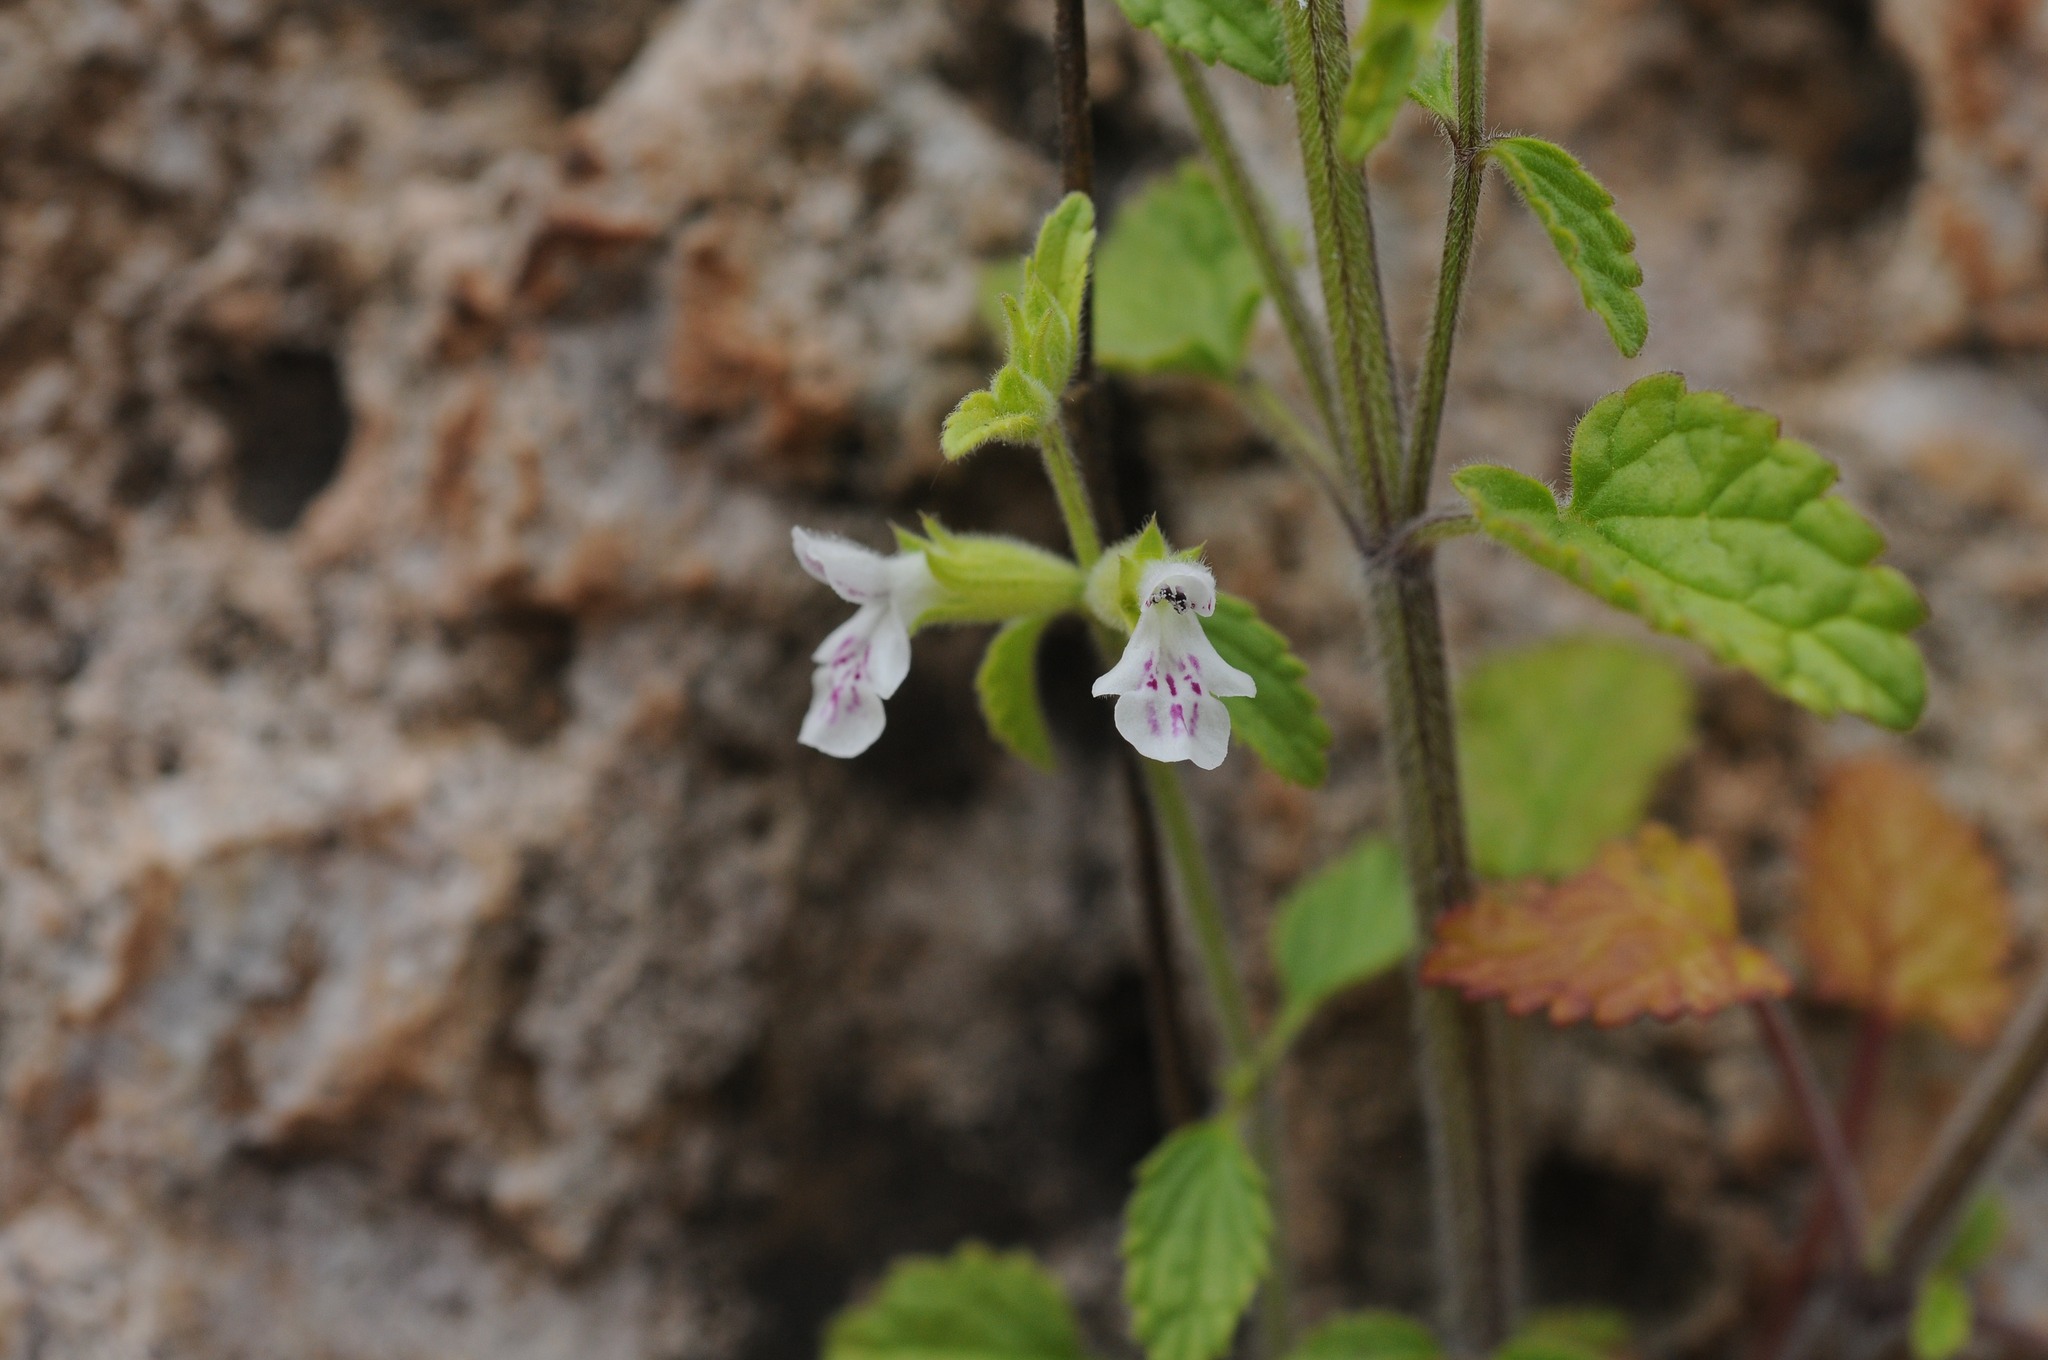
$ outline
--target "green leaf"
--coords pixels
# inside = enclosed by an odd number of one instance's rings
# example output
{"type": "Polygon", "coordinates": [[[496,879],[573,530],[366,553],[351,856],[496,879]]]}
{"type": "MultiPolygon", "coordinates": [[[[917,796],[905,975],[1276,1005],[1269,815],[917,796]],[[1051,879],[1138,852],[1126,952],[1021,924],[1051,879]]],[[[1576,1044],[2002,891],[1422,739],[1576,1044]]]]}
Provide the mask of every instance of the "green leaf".
{"type": "Polygon", "coordinates": [[[1457,696],[1460,769],[1474,864],[1488,878],[1565,877],[1589,865],[1600,844],[1636,829],[1660,775],[1691,742],[1692,701],[1689,681],[1680,667],[1658,653],[1618,640],[1583,638],[1552,642],[1491,656],[1462,680],[1457,696]]]}
{"type": "Polygon", "coordinates": [[[1120,7],[1134,25],[1149,29],[1164,42],[1183,50],[1209,65],[1221,61],[1265,85],[1284,85],[1287,81],[1287,68],[1278,18],[1264,0],[1117,0],[1120,7]]]}
{"type": "Polygon", "coordinates": [[[1910,1325],[1909,1338],[1915,1360],[1949,1360],[1968,1344],[1973,1328],[1973,1305],[1967,1290],[1953,1275],[1937,1272],[1921,1284],[1910,1325]]]}
{"type": "Polygon", "coordinates": [[[1974,1199],[1966,1212],[1937,1268],[1960,1277],[1980,1266],[1990,1255],[2004,1236],[2005,1218],[2003,1208],[1995,1196],[1985,1192],[1974,1199]]]}
{"type": "Polygon", "coordinates": [[[1454,52],[1449,44],[1438,41],[1429,55],[1421,61],[1408,91],[1408,97],[1446,125],[1454,127],[1457,123],[1454,52]]]}
{"type": "Polygon", "coordinates": [[[1444,0],[1375,0],[1353,43],[1355,61],[1342,101],[1338,141],[1340,153],[1350,160],[1363,160],[1388,134],[1432,41],[1432,32],[1444,7],[1444,0]]]}
{"type": "Polygon", "coordinates": [[[1192,161],[1156,183],[1121,210],[1102,248],[1096,289],[1096,353],[1104,366],[1140,373],[1180,373],[1230,381],[1242,367],[1248,337],[1264,292],[1256,262],[1238,235],[1229,211],[1206,170],[1192,161]]]}
{"type": "Polygon", "coordinates": [[[1225,697],[1233,732],[1247,742],[1274,773],[1298,786],[1318,787],[1328,778],[1327,753],[1333,733],[1320,715],[1320,702],[1304,682],[1307,666],[1292,653],[1285,638],[1261,619],[1253,605],[1239,597],[1219,592],[1215,612],[1203,624],[1207,636],[1225,661],[1252,676],[1257,686],[1256,697],[1225,697]]]}
{"type": "Polygon", "coordinates": [[[1845,710],[1900,730],[1912,727],[1924,706],[1926,682],[1922,658],[1907,634],[1925,618],[1924,605],[1903,575],[1873,563],[1884,540],[1862,516],[1828,491],[1836,470],[1805,444],[1779,437],[1777,420],[1710,392],[1689,393],[1677,374],[1649,377],[1597,403],[1576,429],[1571,453],[1573,500],[1562,508],[1546,486],[1510,469],[1477,464],[1456,472],[1452,483],[1470,501],[1486,533],[1659,629],[1695,640],[1724,662],[1748,668],[1792,699],[1827,717],[1845,710]]]}
{"type": "Polygon", "coordinates": [[[1294,889],[1280,908],[1273,930],[1272,951],[1283,994],[1282,1012],[1275,1028],[1291,1035],[1299,1030],[1329,997],[1400,965],[1415,944],[1416,930],[1409,888],[1399,852],[1383,837],[1369,837],[1294,889]]]}
{"type": "Polygon", "coordinates": [[[1072,1312],[1058,1285],[1024,1253],[997,1254],[970,1243],[944,1259],[911,1258],[895,1263],[873,1301],[842,1313],[830,1326],[823,1350],[825,1360],[1082,1360],[1083,1354],[1072,1312]]]}
{"type": "Polygon", "coordinates": [[[1418,65],[1419,39],[1415,31],[1403,25],[1380,34],[1359,56],[1344,93],[1338,139],[1339,152],[1348,160],[1361,161],[1385,138],[1404,103],[1418,65]]]}
{"type": "Polygon", "coordinates": [[[1038,769],[1050,771],[1054,766],[1054,753],[1039,698],[1036,669],[1037,648],[1050,619],[1042,616],[1013,619],[996,633],[977,672],[975,684],[981,710],[992,736],[1010,751],[1038,769]]]}
{"type": "Polygon", "coordinates": [[[1031,259],[1030,272],[1045,285],[1062,308],[1071,328],[1078,329],[1096,231],[1094,205],[1086,194],[1075,192],[1067,194],[1042,223],[1031,259]]]}
{"type": "Polygon", "coordinates": [[[1128,1207],[1122,1250],[1126,1264],[1125,1296],[1149,1360],[1213,1360],[1228,1348],[1238,1322],[1269,1265],[1272,1222],[1264,1178],[1230,1123],[1215,1118],[1179,1129],[1148,1157],[1139,1169],[1136,1189],[1128,1207]]]}
{"type": "Polygon", "coordinates": [[[1437,1360],[1443,1352],[1429,1329],[1421,1323],[1399,1314],[1377,1310],[1367,1310],[1334,1317],[1296,1345],[1287,1360],[1437,1360]]]}
{"type": "Polygon", "coordinates": [[[1005,384],[1003,379],[1014,375],[1014,370],[1004,368],[992,388],[970,392],[948,416],[942,428],[941,445],[944,456],[953,461],[991,442],[1033,443],[1037,439],[1044,415],[1043,403],[1029,399],[1029,390],[1014,383],[1005,384]]]}
{"type": "Polygon", "coordinates": [[[1586,306],[1601,317],[1621,354],[1632,357],[1639,353],[1648,335],[1648,314],[1636,290],[1643,282],[1642,270],[1632,254],[1636,242],[1631,231],[1613,211],[1614,199],[1570,153],[1550,142],[1531,137],[1507,137],[1490,143],[1486,153],[1499,163],[1550,236],[1561,259],[1578,280],[1586,306]]]}
{"type": "Polygon", "coordinates": [[[1626,1352],[1631,1334],[1627,1318],[1608,1309],[1552,1309],[1532,1315],[1496,1356],[1496,1360],[1611,1360],[1626,1352]]]}

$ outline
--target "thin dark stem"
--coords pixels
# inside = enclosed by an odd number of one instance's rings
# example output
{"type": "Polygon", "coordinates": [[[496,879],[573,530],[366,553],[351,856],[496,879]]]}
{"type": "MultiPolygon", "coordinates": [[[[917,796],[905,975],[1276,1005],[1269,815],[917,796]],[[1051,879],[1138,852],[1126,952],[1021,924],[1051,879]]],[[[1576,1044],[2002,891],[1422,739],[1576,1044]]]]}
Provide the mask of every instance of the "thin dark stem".
{"type": "MultiPolygon", "coordinates": [[[[1087,32],[1084,0],[1055,0],[1054,53],[1058,110],[1059,152],[1063,191],[1095,195],[1094,142],[1088,80],[1087,32]]],[[[1083,300],[1074,383],[1085,388],[1094,378],[1092,306],[1092,276],[1083,300]]],[[[1084,447],[1093,447],[1089,440],[1093,430],[1083,434],[1084,447]]]]}
{"type": "Polygon", "coordinates": [[[2048,1063],[2048,973],[2035,984],[1944,1127],[1920,1175],[1897,1211],[1883,1257],[1893,1282],[1916,1282],[1935,1258],[1960,1211],[2027,1106],[2048,1063]]]}
{"type": "Polygon", "coordinates": [[[1783,1003],[1773,998],[1754,1002],[1752,1010],[1812,1144],[1823,1176],[1824,1194],[1854,1261],[1863,1259],[1867,1237],[1867,1220],[1860,1183],[1839,1123],[1814,1070],[1811,1059],[1783,1003]]]}
{"type": "Polygon", "coordinates": [[[1844,1137],[1852,1156],[1861,1152],[1880,1089],[1893,1028],[1887,1019],[1875,1011],[1864,1013],[1858,1029],[1856,1045],[1841,1106],[1841,1123],[1844,1137]]]}
{"type": "Polygon", "coordinates": [[[1198,65],[1179,49],[1169,46],[1165,50],[1227,206],[1240,235],[1250,249],[1328,439],[1341,443],[1343,432],[1329,374],[1330,361],[1271,219],[1198,65]]]}

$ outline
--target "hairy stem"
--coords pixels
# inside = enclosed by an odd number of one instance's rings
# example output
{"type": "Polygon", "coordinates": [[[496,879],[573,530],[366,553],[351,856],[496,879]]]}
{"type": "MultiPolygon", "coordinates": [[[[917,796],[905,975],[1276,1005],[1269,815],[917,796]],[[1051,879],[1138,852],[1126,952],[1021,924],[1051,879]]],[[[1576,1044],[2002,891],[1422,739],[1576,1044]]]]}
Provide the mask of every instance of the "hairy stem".
{"type": "Polygon", "coordinates": [[[2048,975],[2036,982],[1944,1127],[1926,1164],[1896,1214],[1883,1257],[1893,1282],[1916,1282],[1936,1257],[1964,1204],[2025,1110],[2048,1063],[2048,975]]]}
{"type": "Polygon", "coordinates": [[[1041,435],[1040,446],[1043,465],[1057,500],[1077,563],[1084,573],[1094,566],[1102,555],[1102,544],[1084,479],[1062,424],[1056,420],[1048,423],[1041,435]]]}
{"type": "Polygon", "coordinates": [[[1862,1261],[1867,1243],[1867,1218],[1860,1184],[1843,1132],[1784,1002],[1768,998],[1752,1003],[1753,1014],[1811,1141],[1822,1172],[1826,1198],[1853,1260],[1862,1261]]]}
{"type": "Polygon", "coordinates": [[[1343,445],[1352,458],[1371,525],[1381,531],[1395,518],[1394,481],[1399,453],[1399,422],[1370,215],[1363,177],[1337,150],[1342,94],[1351,68],[1342,0],[1298,0],[1276,6],[1284,29],[1321,279],[1334,349],[1343,445]]]}
{"type": "Polygon", "coordinates": [[[1328,439],[1339,442],[1344,437],[1331,382],[1328,355],[1274,226],[1198,65],[1182,51],[1169,45],[1165,48],[1225,202],[1241,237],[1251,251],[1328,439]]]}
{"type": "MultiPolygon", "coordinates": [[[[1509,1035],[1498,1010],[1466,1003],[1449,990],[1415,986],[1422,1083],[1431,1158],[1443,1324],[1456,1351],[1485,1352],[1499,1344],[1512,1326],[1519,1296],[1519,1169],[1513,1146],[1509,1035]]],[[[1370,578],[1375,641],[1386,699],[1388,758],[1401,805],[1404,854],[1419,919],[1426,933],[1440,915],[1470,899],[1473,883],[1466,843],[1449,688],[1432,558],[1427,552],[1380,561],[1370,578]]]]}
{"type": "Polygon", "coordinates": [[[1418,385],[1407,456],[1403,465],[1401,495],[1405,513],[1416,514],[1426,505],[1438,446],[1459,309],[1475,241],[1484,171],[1484,54],[1482,0],[1461,0],[1457,8],[1457,82],[1458,122],[1453,132],[1454,168],[1436,302],[1418,385]]]}

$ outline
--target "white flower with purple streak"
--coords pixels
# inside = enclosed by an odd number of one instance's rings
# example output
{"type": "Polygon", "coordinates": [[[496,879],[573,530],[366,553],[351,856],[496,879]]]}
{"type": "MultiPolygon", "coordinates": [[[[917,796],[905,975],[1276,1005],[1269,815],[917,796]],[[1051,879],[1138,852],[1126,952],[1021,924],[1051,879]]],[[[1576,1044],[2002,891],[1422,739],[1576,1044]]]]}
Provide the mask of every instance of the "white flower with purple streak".
{"type": "Polygon", "coordinates": [[[829,755],[848,759],[863,752],[877,740],[886,725],[882,702],[894,694],[910,670],[910,632],[937,590],[923,553],[909,551],[885,557],[849,540],[800,528],[791,530],[795,554],[804,571],[859,608],[853,616],[827,636],[814,653],[813,698],[799,733],[799,742],[829,755]]]}
{"type": "Polygon", "coordinates": [[[1222,698],[1256,695],[1255,679],[1225,662],[1208,638],[1199,620],[1214,613],[1216,594],[1212,572],[1199,563],[1168,559],[1147,563],[1139,583],[1140,618],[1117,665],[1092,686],[1096,696],[1119,695],[1114,717],[1119,731],[1142,755],[1163,762],[1191,760],[1202,769],[1215,769],[1227,754],[1231,719],[1222,698]]]}

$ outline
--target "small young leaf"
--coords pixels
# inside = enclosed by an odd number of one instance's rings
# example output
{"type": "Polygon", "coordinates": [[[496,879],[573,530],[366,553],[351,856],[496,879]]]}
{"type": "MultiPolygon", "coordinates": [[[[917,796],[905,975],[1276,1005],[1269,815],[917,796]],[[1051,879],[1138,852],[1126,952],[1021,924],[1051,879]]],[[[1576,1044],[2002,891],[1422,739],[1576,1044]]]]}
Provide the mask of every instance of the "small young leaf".
{"type": "Polygon", "coordinates": [[[984,718],[994,739],[1022,759],[1041,770],[1053,769],[1053,750],[1039,698],[1036,673],[1037,648],[1050,618],[1042,616],[1014,619],[1001,628],[992,639],[976,676],[976,691],[984,718]]]}
{"type": "Polygon", "coordinates": [[[2012,908],[1995,865],[1975,829],[1945,806],[1922,774],[1907,765],[1881,757],[1843,763],[1830,777],[1801,845],[1801,911],[1797,931],[1813,972],[1815,991],[1828,999],[1874,1011],[1895,1023],[1918,1019],[1933,1024],[1963,1044],[1983,1043],[1992,1037],[2012,1001],[2005,970],[2011,950],[2012,908]]]}
{"type": "Polygon", "coordinates": [[[1360,52],[1344,94],[1338,137],[1339,152],[1349,161],[1363,160],[1387,135],[1406,98],[1419,64],[1421,36],[1410,26],[1398,25],[1380,33],[1360,52]]]}
{"type": "Polygon", "coordinates": [[[1117,0],[1120,7],[1134,25],[1152,30],[1162,41],[1182,49],[1209,65],[1219,61],[1266,85],[1283,85],[1288,81],[1285,53],[1278,19],[1265,0],[1117,0]]]}
{"type": "Polygon", "coordinates": [[[1528,1319],[1512,1339],[1495,1355],[1495,1360],[1613,1360],[1627,1353],[1630,1333],[1629,1323],[1622,1315],[1603,1309],[1556,1309],[1537,1313],[1528,1319]]]}
{"type": "Polygon", "coordinates": [[[992,442],[1027,444],[1038,437],[1038,427],[1044,413],[1037,402],[1005,401],[1000,379],[1011,372],[1009,368],[996,375],[995,390],[988,387],[966,394],[952,411],[938,437],[938,446],[948,459],[959,459],[992,442]]]}
{"type": "Polygon", "coordinates": [[[1584,868],[1602,843],[1630,832],[1640,823],[1657,779],[1691,740],[1691,691],[1684,671],[1661,654],[1619,640],[1583,638],[1558,641],[1492,656],[1464,678],[1458,689],[1458,744],[1469,833],[1475,865],[1487,877],[1562,876],[1584,868]]]}
{"type": "Polygon", "coordinates": [[[1282,905],[1273,928],[1272,951],[1283,994],[1283,1008],[1276,1028],[1289,1033],[1299,1030],[1329,997],[1401,964],[1415,944],[1416,930],[1408,883],[1399,853],[1385,838],[1369,837],[1294,889],[1282,905]]]}
{"type": "Polygon", "coordinates": [[[1987,1191],[1972,1201],[1942,1257],[1937,1269],[1961,1277],[1983,1264],[1997,1247],[2005,1232],[2005,1213],[1998,1199],[1987,1191]]]}
{"type": "Polygon", "coordinates": [[[1614,199],[1568,152],[1552,143],[1533,137],[1508,137],[1491,142],[1486,153],[1500,165],[1549,234],[1560,257],[1579,282],[1586,306],[1602,319],[1621,354],[1632,357],[1639,353],[1649,333],[1647,311],[1635,290],[1643,283],[1642,271],[1632,254],[1635,242],[1632,232],[1613,211],[1614,199]]]}
{"type": "Polygon", "coordinates": [[[1968,1344],[1973,1330],[1973,1306],[1967,1290],[1953,1275],[1936,1272],[1921,1284],[1911,1321],[1909,1335],[1911,1350],[1917,1360],[1950,1360],[1968,1344]]]}
{"type": "Polygon", "coordinates": [[[895,1263],[873,1301],[841,1314],[830,1327],[823,1350],[824,1360],[1084,1360],[1072,1312],[1060,1288],[1024,1253],[997,1254],[970,1243],[946,1258],[911,1258],[895,1263]]]}
{"type": "Polygon", "coordinates": [[[1264,1178],[1229,1122],[1215,1118],[1179,1129],[1140,1166],[1136,1189],[1128,1207],[1122,1250],[1126,1264],[1125,1291],[1137,1334],[1151,1360],[1213,1360],[1227,1349],[1239,1320],[1269,1266],[1272,1222],[1264,1178]]]}
{"type": "Polygon", "coordinates": [[[1408,97],[1445,125],[1455,126],[1457,122],[1455,82],[1455,56],[1450,44],[1438,42],[1427,57],[1420,62],[1408,92],[1408,97]]]}
{"type": "Polygon", "coordinates": [[[1203,622],[1204,632],[1225,661],[1252,676],[1257,685],[1256,697],[1225,697],[1233,732],[1251,745],[1270,770],[1288,781],[1306,787],[1319,787],[1328,776],[1327,753],[1333,733],[1320,715],[1320,702],[1304,682],[1307,666],[1292,653],[1284,637],[1264,622],[1249,601],[1219,592],[1214,614],[1203,622]]]}
{"type": "Polygon", "coordinates": [[[1901,730],[1916,722],[1926,696],[1921,654],[1905,635],[1925,618],[1920,598],[1898,572],[1872,563],[1884,544],[1878,532],[1842,500],[1825,494],[1836,471],[1805,444],[1779,437],[1776,419],[1711,392],[1689,392],[1675,373],[1648,377],[1594,405],[1573,434],[1571,503],[1561,507],[1548,487],[1510,469],[1484,465],[1464,467],[1452,479],[1491,536],[1663,631],[1692,638],[1723,661],[1746,667],[1795,700],[1827,717],[1845,709],[1901,730]]]}
{"type": "Polygon", "coordinates": [[[1095,303],[1097,357],[1104,366],[1139,373],[1181,373],[1229,381],[1242,368],[1247,339],[1264,292],[1257,265],[1238,235],[1227,208],[1205,169],[1195,162],[1153,185],[1121,211],[1102,247],[1095,303]]]}
{"type": "Polygon", "coordinates": [[[1773,960],[1739,938],[1732,890],[1720,861],[1703,843],[1682,843],[1667,827],[1646,825],[1633,840],[1610,844],[1587,870],[1557,885],[1530,880],[1484,888],[1477,902],[1444,914],[1437,923],[1436,944],[1422,965],[1424,982],[1461,987],[1471,998],[1501,997],[1515,1015],[1546,1009],[1550,1023],[1563,1026],[1587,1019],[1611,1027],[1648,1015],[1669,1021],[1683,1014],[1708,1015],[1731,1004],[1787,994],[1791,982],[1773,960]]]}
{"type": "Polygon", "coordinates": [[[1030,271],[1050,292],[1062,308],[1071,329],[1078,330],[1083,299],[1096,235],[1094,206],[1087,194],[1069,192],[1042,223],[1031,259],[1030,271]]]}
{"type": "Polygon", "coordinates": [[[1437,1360],[1444,1353],[1429,1329],[1419,1322],[1399,1314],[1380,1310],[1366,1310],[1335,1317],[1322,1325],[1297,1345],[1287,1360],[1437,1360]]]}

